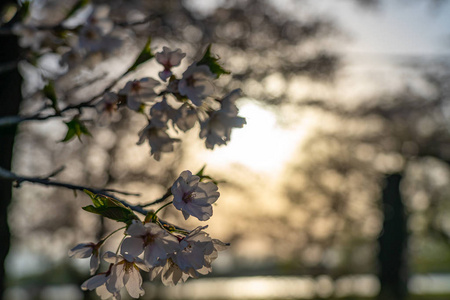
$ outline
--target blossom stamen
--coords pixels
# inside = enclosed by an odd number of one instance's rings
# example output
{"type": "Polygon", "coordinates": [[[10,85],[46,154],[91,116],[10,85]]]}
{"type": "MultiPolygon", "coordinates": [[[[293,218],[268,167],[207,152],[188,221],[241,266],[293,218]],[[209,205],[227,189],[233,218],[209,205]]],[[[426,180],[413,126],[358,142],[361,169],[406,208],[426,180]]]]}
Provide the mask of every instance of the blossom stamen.
{"type": "Polygon", "coordinates": [[[182,198],[183,202],[188,203],[192,201],[194,198],[195,200],[195,194],[192,190],[191,192],[185,193],[182,198]]]}
{"type": "Polygon", "coordinates": [[[148,234],[144,236],[144,247],[151,244],[156,240],[157,236],[152,234],[148,234]]]}

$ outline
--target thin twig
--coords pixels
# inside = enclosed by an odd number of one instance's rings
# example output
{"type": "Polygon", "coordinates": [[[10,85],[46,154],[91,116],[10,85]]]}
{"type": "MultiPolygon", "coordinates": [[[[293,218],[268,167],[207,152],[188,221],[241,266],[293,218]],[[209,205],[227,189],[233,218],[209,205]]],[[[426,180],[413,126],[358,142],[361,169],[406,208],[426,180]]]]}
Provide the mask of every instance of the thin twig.
{"type": "Polygon", "coordinates": [[[25,121],[41,121],[53,118],[62,117],[61,114],[72,110],[77,110],[79,111],[84,108],[96,108],[92,103],[94,101],[105,93],[109,91],[123,76],[115,80],[102,92],[95,95],[88,100],[84,102],[74,105],[70,105],[61,110],[59,114],[52,114],[43,116],[39,113],[31,116],[6,116],[0,118],[0,127],[12,126],[16,125],[25,121]]]}
{"type": "Polygon", "coordinates": [[[121,27],[130,27],[135,26],[142,25],[149,22],[154,19],[158,18],[159,16],[154,15],[150,15],[141,20],[132,22],[122,21],[114,21],[114,24],[121,27]]]}
{"type": "Polygon", "coordinates": [[[154,201],[144,205],[140,205],[143,207],[146,207],[160,203],[164,201],[170,196],[172,195],[171,189],[169,188],[165,194],[160,198],[154,201]]]}
{"type": "Polygon", "coordinates": [[[118,190],[114,189],[102,189],[103,191],[108,192],[115,193],[119,193],[123,195],[132,196],[141,196],[141,194],[139,193],[135,193],[123,191],[118,190]]]}
{"type": "Polygon", "coordinates": [[[61,166],[61,167],[55,170],[47,176],[44,178],[49,178],[54,177],[60,173],[65,169],[65,166],[61,166]]]}

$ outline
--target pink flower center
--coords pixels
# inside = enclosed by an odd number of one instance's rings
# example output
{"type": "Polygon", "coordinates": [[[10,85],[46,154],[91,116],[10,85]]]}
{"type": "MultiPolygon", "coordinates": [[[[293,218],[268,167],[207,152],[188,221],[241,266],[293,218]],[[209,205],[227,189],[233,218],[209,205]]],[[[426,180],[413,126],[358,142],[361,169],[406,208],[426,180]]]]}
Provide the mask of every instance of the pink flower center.
{"type": "Polygon", "coordinates": [[[104,110],[109,113],[112,114],[112,112],[113,112],[117,110],[117,105],[114,101],[114,103],[105,103],[105,105],[104,110]]]}
{"type": "Polygon", "coordinates": [[[85,37],[89,40],[94,40],[98,39],[98,37],[97,33],[93,30],[92,29],[88,29],[85,33],[85,37]]]}
{"type": "Polygon", "coordinates": [[[126,273],[129,273],[133,271],[133,268],[136,268],[137,269],[134,263],[135,262],[129,262],[125,260],[123,260],[123,261],[119,263],[119,264],[123,263],[124,265],[124,269],[126,273]]]}
{"type": "Polygon", "coordinates": [[[135,92],[139,92],[141,88],[141,85],[139,81],[135,81],[132,83],[131,90],[135,92]]]}
{"type": "Polygon", "coordinates": [[[148,234],[144,236],[144,246],[146,246],[153,243],[157,237],[157,235],[149,234],[148,234]]]}
{"type": "Polygon", "coordinates": [[[172,66],[171,62],[170,64],[170,59],[168,59],[168,61],[163,64],[164,68],[164,71],[170,71],[170,70],[172,66]]]}
{"type": "Polygon", "coordinates": [[[188,76],[190,77],[186,78],[186,82],[187,86],[194,86],[196,82],[196,78],[195,80],[194,76],[188,76]]]}
{"type": "Polygon", "coordinates": [[[185,193],[182,198],[183,202],[188,203],[192,201],[195,197],[195,193],[192,191],[185,193]]]}

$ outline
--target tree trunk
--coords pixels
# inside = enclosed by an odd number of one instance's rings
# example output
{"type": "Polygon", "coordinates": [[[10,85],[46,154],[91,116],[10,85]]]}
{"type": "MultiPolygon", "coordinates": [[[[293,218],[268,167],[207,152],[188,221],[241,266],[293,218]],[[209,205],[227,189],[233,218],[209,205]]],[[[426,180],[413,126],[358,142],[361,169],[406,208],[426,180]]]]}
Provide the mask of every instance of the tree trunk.
{"type": "MultiPolygon", "coordinates": [[[[19,106],[22,98],[21,89],[22,79],[18,71],[17,66],[8,70],[2,69],[0,75],[0,117],[12,115],[17,115],[19,111],[19,106]]],[[[11,236],[7,218],[8,212],[8,207],[11,201],[12,193],[12,186],[10,181],[0,181],[0,275],[0,300],[4,299],[4,295],[6,280],[5,262],[10,246],[10,238],[11,236]]],[[[0,128],[0,166],[8,170],[11,170],[11,165],[14,139],[16,132],[16,126],[0,128]]],[[[11,35],[0,35],[0,66],[5,66],[18,61],[20,53],[17,36],[11,35]]],[[[5,0],[0,6],[0,12],[9,3],[5,0]]]]}
{"type": "Polygon", "coordinates": [[[400,174],[391,174],[386,176],[385,183],[382,196],[384,215],[383,229],[378,240],[379,246],[379,269],[380,293],[378,298],[384,300],[402,300],[407,298],[407,280],[408,278],[406,252],[407,248],[407,240],[406,217],[405,211],[400,192],[400,184],[402,177],[400,174]]]}

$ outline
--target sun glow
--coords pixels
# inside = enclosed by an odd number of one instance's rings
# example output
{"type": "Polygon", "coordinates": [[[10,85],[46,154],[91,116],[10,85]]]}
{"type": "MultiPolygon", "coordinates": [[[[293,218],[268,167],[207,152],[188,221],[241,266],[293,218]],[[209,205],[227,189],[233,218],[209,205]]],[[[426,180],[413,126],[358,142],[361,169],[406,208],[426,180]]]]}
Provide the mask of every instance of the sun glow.
{"type": "Polygon", "coordinates": [[[237,163],[250,168],[255,171],[271,173],[275,174],[281,170],[286,162],[291,158],[293,153],[298,147],[299,143],[306,135],[307,129],[311,126],[306,126],[304,120],[287,128],[282,127],[277,123],[276,116],[268,110],[252,102],[248,102],[240,106],[240,110],[239,115],[246,118],[247,124],[241,129],[233,129],[231,140],[227,146],[215,148],[214,151],[208,151],[204,157],[207,164],[222,167],[230,164],[237,163]]]}

